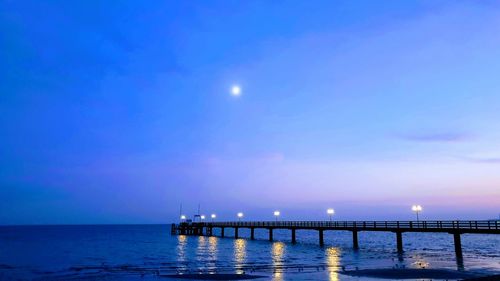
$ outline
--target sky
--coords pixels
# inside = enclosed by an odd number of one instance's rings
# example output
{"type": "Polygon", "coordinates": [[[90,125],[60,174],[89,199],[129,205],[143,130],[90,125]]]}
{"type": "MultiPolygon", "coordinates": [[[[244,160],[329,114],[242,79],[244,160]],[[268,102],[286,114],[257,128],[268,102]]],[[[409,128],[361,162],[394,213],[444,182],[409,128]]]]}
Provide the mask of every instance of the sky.
{"type": "Polygon", "coordinates": [[[219,220],[235,220],[237,212],[244,212],[246,220],[272,220],[273,210],[280,210],[282,219],[327,219],[326,208],[335,208],[335,220],[414,220],[411,204],[423,205],[422,219],[496,219],[500,212],[500,2],[495,1],[214,1],[0,1],[0,224],[158,223],[178,221],[182,202],[184,214],[192,216],[200,203],[202,214],[216,213],[219,220]],[[241,86],[241,96],[230,95],[233,85],[241,86]]]}

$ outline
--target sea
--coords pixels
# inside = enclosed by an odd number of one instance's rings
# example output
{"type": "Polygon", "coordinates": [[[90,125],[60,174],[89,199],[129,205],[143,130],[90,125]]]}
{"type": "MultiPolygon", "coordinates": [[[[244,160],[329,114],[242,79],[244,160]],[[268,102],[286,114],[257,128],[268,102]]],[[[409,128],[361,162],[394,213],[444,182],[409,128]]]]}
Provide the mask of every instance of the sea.
{"type": "MultiPolygon", "coordinates": [[[[297,230],[297,243],[292,245],[290,231],[284,230],[275,230],[273,243],[267,240],[268,234],[266,230],[255,230],[256,240],[249,240],[250,232],[240,228],[239,239],[228,237],[234,234],[227,228],[225,238],[217,237],[218,232],[214,231],[215,236],[197,236],[171,235],[170,225],[56,225],[52,226],[0,226],[0,280],[216,280],[236,280],[238,276],[247,278],[260,277],[254,280],[381,280],[379,276],[364,276],[349,274],[374,269],[402,271],[412,269],[425,271],[438,270],[466,273],[472,276],[500,274],[500,235],[462,234],[463,259],[458,261],[455,255],[452,235],[444,233],[403,233],[404,253],[396,252],[396,238],[393,232],[359,232],[359,250],[352,249],[352,233],[342,231],[325,231],[325,246],[318,246],[317,231],[297,230]]],[[[416,281],[427,279],[413,277],[416,281]]],[[[447,279],[463,279],[456,277],[447,279]]]]}

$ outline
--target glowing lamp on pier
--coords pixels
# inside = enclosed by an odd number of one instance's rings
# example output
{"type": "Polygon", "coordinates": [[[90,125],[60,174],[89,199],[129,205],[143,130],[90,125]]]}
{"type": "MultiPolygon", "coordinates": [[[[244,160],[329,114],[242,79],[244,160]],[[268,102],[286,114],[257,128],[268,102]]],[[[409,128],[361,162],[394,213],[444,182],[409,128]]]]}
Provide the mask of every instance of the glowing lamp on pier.
{"type": "Polygon", "coordinates": [[[180,218],[182,220],[186,220],[186,216],[185,215],[181,215],[180,218]]]}
{"type": "Polygon", "coordinates": [[[423,211],[422,210],[422,206],[420,205],[413,205],[412,207],[412,211],[416,213],[417,223],[419,220],[419,212],[423,211]]]}
{"type": "Polygon", "coordinates": [[[205,215],[201,215],[200,218],[201,220],[205,220],[206,216],[205,218],[205,215]]]}
{"type": "Polygon", "coordinates": [[[242,216],[243,218],[243,214],[244,213],[241,212],[237,213],[238,220],[241,220],[242,216]]]}
{"type": "Polygon", "coordinates": [[[211,218],[213,222],[216,217],[216,214],[211,214],[211,218]]]}
{"type": "Polygon", "coordinates": [[[279,215],[280,217],[280,211],[274,211],[274,215],[276,219],[277,222],[279,215]]]}
{"type": "Polygon", "coordinates": [[[329,208],[328,210],[327,208],[327,214],[329,215],[330,221],[332,221],[332,217],[335,212],[333,208],[329,208]]]}

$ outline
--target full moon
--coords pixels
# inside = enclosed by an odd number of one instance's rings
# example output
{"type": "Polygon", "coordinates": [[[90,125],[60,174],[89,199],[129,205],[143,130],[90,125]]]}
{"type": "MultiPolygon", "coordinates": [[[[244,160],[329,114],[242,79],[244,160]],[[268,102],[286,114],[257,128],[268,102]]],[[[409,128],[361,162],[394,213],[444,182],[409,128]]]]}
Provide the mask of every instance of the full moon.
{"type": "Polygon", "coordinates": [[[241,88],[239,86],[235,85],[233,87],[232,85],[231,91],[231,95],[236,96],[240,96],[241,92],[241,88]]]}

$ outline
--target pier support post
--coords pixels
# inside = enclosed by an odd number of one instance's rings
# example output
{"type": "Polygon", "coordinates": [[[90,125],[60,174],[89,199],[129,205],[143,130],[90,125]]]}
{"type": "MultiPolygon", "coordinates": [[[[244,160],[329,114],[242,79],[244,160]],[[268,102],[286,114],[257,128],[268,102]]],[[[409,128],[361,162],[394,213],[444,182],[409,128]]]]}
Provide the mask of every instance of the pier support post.
{"type": "Polygon", "coordinates": [[[255,230],[255,228],[251,228],[250,230],[251,234],[251,240],[254,240],[255,238],[254,234],[255,230]]]}
{"type": "Polygon", "coordinates": [[[296,231],[295,229],[291,229],[291,235],[292,239],[291,239],[293,244],[297,243],[296,242],[296,231]]]}
{"type": "Polygon", "coordinates": [[[224,231],[225,233],[225,228],[223,227],[221,227],[221,238],[224,238],[224,233],[225,235],[224,231]]]}
{"type": "Polygon", "coordinates": [[[273,228],[269,228],[269,241],[273,241],[273,228]]]}
{"type": "Polygon", "coordinates": [[[454,241],[455,251],[457,259],[463,259],[462,249],[461,242],[461,238],[460,233],[456,232],[458,233],[453,233],[454,239],[454,241]]]}
{"type": "Polygon", "coordinates": [[[355,250],[359,249],[358,238],[358,231],[352,231],[353,243],[353,247],[355,250]]]}
{"type": "Polygon", "coordinates": [[[320,246],[324,246],[324,239],[323,230],[321,229],[319,229],[319,244],[320,246]]]}
{"type": "Polygon", "coordinates": [[[396,232],[397,244],[397,251],[400,253],[404,252],[403,251],[403,247],[402,232],[396,232]]]}
{"type": "Polygon", "coordinates": [[[239,237],[238,233],[239,229],[240,228],[236,227],[234,229],[234,235],[237,240],[239,238],[238,235],[239,237]]]}

